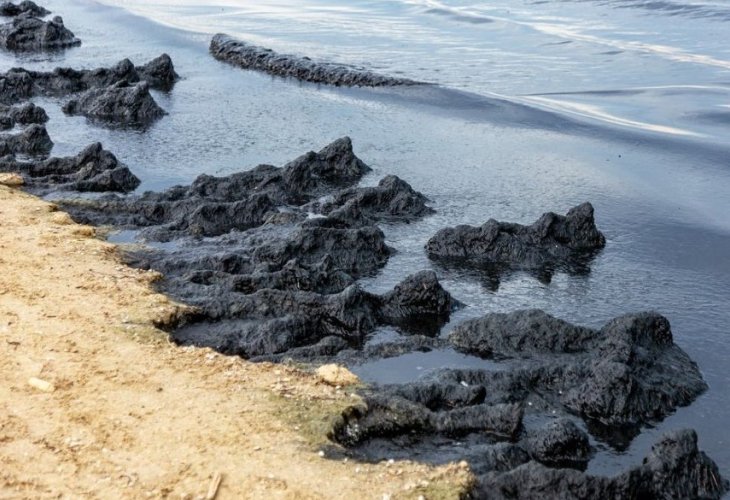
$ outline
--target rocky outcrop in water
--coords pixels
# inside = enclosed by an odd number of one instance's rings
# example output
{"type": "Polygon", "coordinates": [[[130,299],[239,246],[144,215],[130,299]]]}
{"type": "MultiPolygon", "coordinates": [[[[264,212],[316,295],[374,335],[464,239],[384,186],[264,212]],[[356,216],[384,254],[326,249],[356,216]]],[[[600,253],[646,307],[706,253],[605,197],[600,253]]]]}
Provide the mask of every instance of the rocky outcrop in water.
{"type": "Polygon", "coordinates": [[[216,59],[244,69],[260,71],[271,75],[295,79],[308,82],[339,86],[354,86],[371,87],[417,85],[422,84],[412,80],[401,78],[396,78],[380,75],[369,71],[338,64],[314,62],[307,57],[280,54],[272,50],[248,44],[224,34],[216,34],[210,42],[210,52],[216,59]]]}
{"type": "Polygon", "coordinates": [[[568,418],[558,418],[527,435],[522,442],[524,448],[534,460],[546,465],[554,467],[565,467],[584,470],[591,456],[592,451],[587,434],[568,418]]]}
{"type": "MultiPolygon", "coordinates": [[[[483,487],[529,499],[544,487],[548,495],[571,491],[564,481],[575,481],[578,488],[594,485],[598,492],[610,492],[614,488],[635,488],[656,494],[673,491],[682,482],[678,479],[664,485],[634,470],[612,479],[597,479],[581,473],[593,453],[585,428],[617,448],[624,443],[611,441],[624,432],[634,436],[641,426],[657,422],[681,406],[688,405],[707,388],[695,363],[673,342],[669,321],[655,313],[636,313],[612,319],[600,330],[575,326],[534,309],[505,314],[493,314],[458,325],[447,338],[457,349],[504,362],[496,369],[440,369],[407,384],[377,386],[362,392],[365,406],[349,410],[331,432],[335,440],[355,450],[355,455],[377,460],[403,455],[450,456],[469,442],[469,447],[455,456],[469,459],[483,487]],[[514,407],[512,423],[479,420],[488,412],[500,411],[514,407]],[[629,477],[638,482],[630,487],[623,483],[629,477]],[[448,420],[449,428],[433,424],[448,420]],[[528,487],[519,485],[524,478],[528,487]]],[[[665,446],[653,456],[656,463],[672,463],[675,451],[704,471],[698,478],[690,467],[680,471],[691,499],[710,484],[709,473],[715,465],[696,450],[696,442],[684,435],[679,446],[665,446]]],[[[719,478],[709,498],[717,498],[725,487],[719,478]]]]}
{"type": "Polygon", "coordinates": [[[61,49],[80,45],[81,41],[69,30],[65,27],[62,18],[58,15],[48,22],[28,14],[23,14],[16,17],[10,22],[0,25],[0,47],[13,51],[37,51],[61,49]]]}
{"type": "MultiPolygon", "coordinates": [[[[178,186],[162,193],[148,193],[134,200],[103,199],[90,211],[84,215],[90,222],[109,223],[121,226],[156,226],[147,233],[149,238],[165,241],[185,236],[217,236],[255,228],[267,222],[289,228],[307,219],[307,212],[295,208],[326,194],[358,182],[371,169],[353,154],[351,140],[343,137],[317,152],[310,152],[279,168],[269,165],[260,165],[251,170],[224,177],[201,175],[189,186],[178,186]]],[[[341,223],[337,225],[330,219],[319,221],[313,219],[307,222],[308,232],[325,232],[328,228],[339,236],[345,235],[348,226],[341,223]]],[[[279,253],[292,253],[283,247],[279,253]]]]}
{"type": "Polygon", "coordinates": [[[83,93],[77,98],[71,100],[63,106],[63,110],[66,114],[73,115],[79,114],[96,121],[113,124],[136,126],[145,126],[160,118],[167,113],[159,107],[149,92],[149,85],[144,81],[134,84],[122,81],[105,88],[92,89],[83,93]]]}
{"type": "Polygon", "coordinates": [[[16,106],[10,106],[0,105],[0,129],[11,129],[17,124],[23,125],[34,124],[42,124],[47,122],[49,118],[44,109],[32,103],[26,103],[16,106]]]}
{"type": "Polygon", "coordinates": [[[110,68],[100,68],[89,70],[77,70],[70,68],[57,68],[50,72],[35,71],[22,68],[13,68],[0,75],[0,103],[11,104],[37,96],[49,96],[60,97],[93,89],[105,88],[121,82],[134,83],[146,81],[152,89],[169,90],[178,78],[169,56],[164,54],[142,66],[136,66],[128,59],[124,59],[110,68]]]}
{"type": "Polygon", "coordinates": [[[364,412],[358,407],[354,407],[344,414],[341,424],[334,429],[334,438],[339,442],[351,446],[372,438],[387,438],[410,434],[442,434],[448,436],[458,436],[470,432],[486,433],[499,438],[510,439],[514,438],[520,429],[522,418],[522,407],[514,404],[502,404],[494,405],[480,404],[439,411],[433,411],[404,398],[390,397],[381,400],[377,394],[367,399],[367,408],[364,412]]]}
{"type": "Polygon", "coordinates": [[[478,227],[463,225],[440,230],[427,242],[426,251],[429,257],[447,266],[467,267],[497,274],[510,269],[522,269],[548,272],[553,269],[580,270],[595,253],[605,246],[605,238],[595,225],[593,206],[589,203],[584,203],[573,208],[564,216],[549,212],[544,214],[534,223],[528,226],[512,223],[499,222],[493,219],[478,227]]]}
{"type": "Polygon", "coordinates": [[[6,157],[0,158],[0,171],[21,173],[29,190],[36,194],[42,194],[48,191],[59,190],[86,192],[131,192],[139,185],[140,181],[123,163],[119,162],[113,154],[103,149],[101,144],[97,143],[89,146],[77,155],[73,157],[59,158],[52,158],[40,161],[18,161],[13,157],[6,157]]]}
{"type": "MultiPolygon", "coordinates": [[[[365,398],[365,405],[347,410],[332,431],[332,438],[356,450],[353,456],[373,460],[392,458],[410,459],[414,457],[437,462],[466,458],[477,477],[474,495],[479,498],[593,498],[720,498],[730,485],[721,476],[714,462],[698,450],[694,431],[682,431],[667,434],[657,443],[642,465],[611,478],[591,476],[583,472],[592,452],[587,435],[578,425],[564,417],[549,422],[541,427],[531,428],[524,417],[540,411],[539,399],[534,399],[527,404],[500,402],[490,396],[492,386],[471,386],[457,376],[448,383],[444,377],[439,384],[423,382],[375,389],[365,398]]],[[[510,390],[518,395],[527,388],[512,382],[510,390]]],[[[495,387],[499,390],[510,387],[498,382],[495,387]]]]}
{"type": "Polygon", "coordinates": [[[613,319],[599,331],[572,325],[552,317],[539,310],[528,310],[505,314],[492,314],[460,324],[449,336],[449,340],[457,349],[483,356],[503,358],[521,358],[537,360],[520,373],[529,377],[534,388],[543,387],[557,397],[551,404],[560,405],[569,411],[606,426],[636,426],[664,418],[678,407],[688,405],[707,388],[696,364],[673,341],[669,321],[657,313],[630,314],[613,319]]]}
{"type": "Polygon", "coordinates": [[[386,295],[369,294],[353,284],[359,277],[371,275],[384,266],[392,252],[376,222],[406,222],[431,212],[424,197],[399,178],[389,177],[373,188],[352,187],[371,169],[354,155],[350,138],[338,139],[318,152],[307,153],[279,168],[267,165],[224,177],[200,176],[189,186],[176,186],[163,193],[146,193],[137,197],[108,197],[68,206],[79,220],[139,229],[147,239],[182,244],[173,251],[140,251],[129,254],[129,260],[138,267],[153,268],[165,273],[164,291],[197,307],[198,312],[172,334],[177,342],[212,346],[221,351],[253,358],[293,353],[308,355],[361,347],[366,336],[378,325],[392,325],[409,334],[435,335],[457,304],[441,286],[432,271],[413,275],[386,295]],[[358,217],[335,217],[340,208],[358,206],[358,217]],[[330,200],[325,208],[320,202],[330,200]]]}
{"type": "Polygon", "coordinates": [[[582,352],[596,346],[598,342],[598,332],[589,328],[573,325],[563,320],[554,317],[540,310],[524,310],[506,314],[495,313],[461,323],[449,334],[449,341],[459,350],[480,356],[499,359],[510,358],[530,358],[548,353],[553,354],[566,354],[582,352]]]}
{"type": "Polygon", "coordinates": [[[49,14],[51,12],[29,0],[25,0],[17,4],[7,1],[0,4],[0,16],[12,17],[24,14],[36,17],[43,17],[49,14]]]}
{"type": "Polygon", "coordinates": [[[26,128],[23,132],[16,134],[6,134],[0,135],[0,157],[8,155],[21,154],[33,156],[40,156],[47,155],[53,147],[53,143],[43,125],[33,124],[26,128]]]}
{"type": "Polygon", "coordinates": [[[190,323],[174,331],[171,337],[180,343],[212,346],[222,352],[250,358],[281,353],[293,349],[316,344],[325,339],[337,338],[344,341],[343,346],[362,346],[366,336],[380,324],[402,324],[421,321],[421,315],[425,309],[436,321],[445,322],[456,305],[431,272],[424,272],[410,277],[392,292],[381,296],[367,293],[354,284],[338,294],[325,295],[317,293],[286,290],[263,289],[250,294],[231,294],[199,306],[200,316],[191,318],[190,323]]]}
{"type": "Polygon", "coordinates": [[[172,60],[168,54],[163,54],[143,65],[135,68],[137,75],[137,80],[133,79],[128,81],[134,82],[138,80],[147,82],[151,88],[167,91],[171,89],[180,77],[175,71],[172,60]]]}
{"type": "Polygon", "coordinates": [[[555,498],[573,499],[596,498],[665,498],[702,499],[721,498],[730,486],[720,475],[716,464],[697,448],[697,435],[692,430],[680,430],[664,434],[654,446],[642,465],[634,467],[614,477],[601,477],[589,475],[572,469],[552,469],[534,461],[519,466],[508,472],[494,471],[479,476],[478,485],[474,494],[479,498],[512,499],[555,498]]]}
{"type": "Polygon", "coordinates": [[[426,205],[429,200],[421,193],[416,191],[407,183],[396,176],[390,175],[382,179],[377,186],[352,188],[337,193],[329,199],[312,203],[307,208],[317,213],[339,220],[355,224],[365,224],[379,221],[386,222],[392,217],[397,223],[408,222],[431,214],[435,211],[426,205]]]}

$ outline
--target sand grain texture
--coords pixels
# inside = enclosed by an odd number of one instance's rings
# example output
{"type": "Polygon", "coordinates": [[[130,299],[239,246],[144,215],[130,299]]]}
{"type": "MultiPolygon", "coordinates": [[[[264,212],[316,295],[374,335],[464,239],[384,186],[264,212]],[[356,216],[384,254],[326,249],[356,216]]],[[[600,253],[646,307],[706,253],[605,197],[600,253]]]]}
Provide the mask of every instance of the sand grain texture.
{"type": "Polygon", "coordinates": [[[169,343],[165,334],[153,327],[171,321],[183,307],[152,291],[151,284],[159,275],[122,266],[114,246],[95,238],[93,228],[77,225],[51,204],[4,186],[0,188],[0,498],[205,498],[220,475],[217,498],[383,498],[384,493],[396,498],[455,498],[470,479],[466,466],[453,465],[437,469],[416,463],[365,464],[319,457],[314,429],[324,429],[333,409],[344,408],[355,400],[345,388],[337,389],[298,369],[272,364],[253,364],[204,349],[180,348],[169,343]],[[52,390],[40,390],[33,378],[48,383],[52,390]]]}

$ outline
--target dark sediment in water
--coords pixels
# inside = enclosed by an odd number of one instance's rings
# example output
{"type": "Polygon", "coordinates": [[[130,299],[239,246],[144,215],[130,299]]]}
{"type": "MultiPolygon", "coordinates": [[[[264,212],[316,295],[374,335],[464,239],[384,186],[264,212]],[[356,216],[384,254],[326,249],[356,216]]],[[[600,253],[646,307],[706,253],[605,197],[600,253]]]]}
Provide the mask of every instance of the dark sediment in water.
{"type": "Polygon", "coordinates": [[[0,46],[7,50],[16,51],[37,51],[61,49],[80,45],[81,41],[69,30],[65,27],[62,19],[59,15],[48,21],[45,21],[26,12],[15,17],[10,22],[0,25],[0,46]]]}
{"type": "Polygon", "coordinates": [[[580,273],[589,269],[589,262],[595,253],[605,246],[605,238],[595,225],[594,210],[590,203],[584,203],[573,208],[564,216],[549,212],[544,214],[534,223],[528,226],[512,223],[498,222],[492,218],[480,227],[464,225],[439,230],[428,242],[426,248],[429,257],[445,267],[466,267],[481,272],[498,285],[500,274],[516,269],[528,270],[549,281],[550,273],[556,269],[564,269],[569,272],[580,273]]]}
{"type": "Polygon", "coordinates": [[[308,82],[339,86],[352,86],[373,87],[418,85],[423,83],[403,78],[395,78],[381,75],[368,71],[337,64],[315,62],[308,58],[277,53],[273,50],[252,45],[223,34],[216,34],[210,42],[210,53],[217,59],[241,68],[259,71],[276,76],[291,78],[308,82]]]}

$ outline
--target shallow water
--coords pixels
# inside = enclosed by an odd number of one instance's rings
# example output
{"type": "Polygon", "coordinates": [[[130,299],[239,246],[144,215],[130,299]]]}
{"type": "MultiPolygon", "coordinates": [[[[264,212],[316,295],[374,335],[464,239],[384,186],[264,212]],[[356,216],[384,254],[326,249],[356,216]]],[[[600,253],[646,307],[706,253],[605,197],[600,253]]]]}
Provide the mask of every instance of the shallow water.
{"type": "MultiPolygon", "coordinates": [[[[490,8],[469,3],[354,1],[343,7],[331,2],[267,2],[265,8],[250,2],[218,1],[215,8],[195,2],[118,0],[114,2],[181,29],[173,29],[88,0],[46,2],[84,42],[82,47],[48,56],[15,57],[0,53],[0,67],[99,67],[129,56],[137,64],[168,51],[183,78],[169,94],[154,94],[170,114],[144,132],[94,127],[79,117],[65,117],[54,100],[38,99],[52,117],[47,129],[56,144],[53,155],[74,154],[92,141],[101,141],[143,179],[142,189],[158,189],[189,181],[201,173],[226,174],[262,163],[280,164],[343,135],[352,136],[356,153],[375,170],[364,181],[372,185],[386,174],[397,174],[429,197],[438,213],[418,223],[384,228],[390,245],[399,251],[379,275],[363,283],[370,290],[384,292],[413,271],[434,267],[422,250],[427,239],[441,227],[462,223],[481,224],[490,217],[529,224],[547,210],[562,212],[587,199],[595,205],[597,222],[609,240],[586,276],[556,274],[548,285],[523,272],[505,277],[496,291],[470,275],[435,267],[445,288],[468,306],[453,316],[451,324],[488,312],[538,307],[570,321],[596,327],[624,312],[655,308],[671,320],[676,341],[698,363],[711,389],[693,404],[643,433],[622,453],[603,446],[588,470],[610,474],[640,461],[661,432],[678,427],[696,427],[702,447],[730,477],[730,435],[724,427],[730,419],[730,376],[724,366],[730,357],[730,147],[725,139],[729,128],[728,4],[703,2],[574,1],[490,3],[490,8]],[[271,78],[218,63],[207,54],[208,32],[225,31],[270,47],[441,83],[443,87],[397,90],[332,89],[271,78]]],[[[412,355],[354,368],[371,381],[401,381],[441,366],[486,366],[493,364],[447,351],[412,355]]]]}
{"type": "Polygon", "coordinates": [[[275,1],[225,0],[202,2],[198,0],[104,0],[173,26],[203,33],[225,32],[278,50],[347,63],[484,94],[517,97],[528,103],[624,126],[681,135],[699,135],[722,141],[728,126],[728,109],[721,107],[730,103],[730,53],[728,49],[730,6],[727,2],[665,0],[661,1],[623,0],[566,1],[496,0],[484,3],[467,0],[360,0],[341,2],[333,0],[275,1]]]}

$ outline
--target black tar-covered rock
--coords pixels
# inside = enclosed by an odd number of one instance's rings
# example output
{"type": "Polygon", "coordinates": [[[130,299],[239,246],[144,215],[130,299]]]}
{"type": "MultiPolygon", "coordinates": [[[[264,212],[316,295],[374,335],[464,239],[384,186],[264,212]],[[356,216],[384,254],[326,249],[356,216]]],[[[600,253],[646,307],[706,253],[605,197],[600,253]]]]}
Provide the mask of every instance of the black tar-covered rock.
{"type": "Polygon", "coordinates": [[[131,192],[139,185],[140,181],[123,163],[119,162],[113,154],[103,149],[101,143],[95,143],[86,148],[76,156],[63,158],[51,158],[39,161],[17,161],[13,156],[0,158],[0,171],[7,172],[19,172],[24,177],[27,188],[32,192],[38,194],[56,190],[66,190],[84,192],[131,192]]]}
{"type": "Polygon", "coordinates": [[[504,314],[492,314],[460,324],[449,334],[449,340],[457,349],[484,357],[538,359],[520,374],[532,380],[533,387],[543,387],[559,394],[558,400],[566,409],[607,426],[634,426],[662,419],[678,407],[687,405],[707,388],[696,364],[673,342],[669,321],[659,314],[650,312],[625,315],[612,320],[599,331],[572,325],[538,310],[527,310],[504,314]]]}
{"type": "Polygon", "coordinates": [[[449,340],[457,349],[480,356],[500,359],[516,357],[530,358],[547,353],[574,353],[584,351],[597,343],[597,332],[589,328],[574,325],[550,315],[541,310],[533,309],[506,313],[493,313],[479,318],[466,321],[458,325],[449,335],[449,340]]]}
{"type": "Polygon", "coordinates": [[[270,49],[260,47],[243,42],[224,34],[216,34],[210,42],[210,52],[214,58],[241,68],[259,71],[276,76],[292,78],[303,81],[339,86],[355,86],[370,87],[416,85],[421,84],[410,79],[388,77],[365,70],[355,69],[351,67],[337,64],[315,62],[307,57],[280,54],[270,49]]]}
{"type": "Polygon", "coordinates": [[[0,25],[0,47],[13,51],[37,51],[61,49],[80,45],[81,41],[69,30],[65,27],[61,17],[57,16],[48,22],[28,14],[22,14],[13,18],[10,22],[0,25]]]}
{"type": "Polygon", "coordinates": [[[354,155],[350,138],[340,138],[318,152],[307,153],[279,168],[267,165],[224,177],[200,176],[189,186],[177,186],[163,192],[123,198],[111,196],[68,206],[79,221],[141,229],[148,239],[183,243],[174,251],[137,251],[128,256],[135,266],[157,269],[166,275],[163,290],[198,308],[172,335],[177,342],[211,346],[223,352],[249,357],[273,356],[310,349],[307,355],[360,347],[377,325],[393,325],[410,334],[435,335],[458,304],[440,285],[433,271],[414,274],[386,295],[369,294],[353,284],[359,277],[371,275],[385,265],[392,251],[385,243],[384,233],[373,223],[385,220],[392,223],[409,221],[430,212],[423,196],[400,179],[389,177],[376,188],[356,188],[352,187],[371,169],[354,155]],[[314,203],[323,199],[359,201],[369,215],[349,219],[312,214],[314,203]]]}
{"type": "Polygon", "coordinates": [[[524,447],[533,459],[549,466],[578,468],[583,470],[591,457],[591,448],[587,434],[576,425],[571,419],[561,418],[548,423],[527,437],[524,441],[524,447]]]}
{"type": "Polygon", "coordinates": [[[468,460],[479,479],[478,495],[484,495],[496,484],[504,497],[531,498],[541,492],[553,498],[575,498],[594,488],[597,495],[623,498],[625,492],[641,491],[649,495],[674,495],[681,484],[689,498],[718,498],[726,487],[713,462],[697,451],[695,440],[664,440],[646,462],[658,464],[652,475],[673,460],[693,460],[685,469],[672,465],[679,478],[672,478],[666,485],[632,470],[616,478],[594,478],[583,473],[593,451],[585,428],[610,445],[620,447],[622,433],[636,433],[641,426],[661,421],[678,407],[688,405],[707,388],[695,363],[673,342],[668,320],[657,313],[636,313],[615,318],[598,330],[572,325],[536,309],[505,314],[493,314],[458,325],[447,338],[450,344],[461,350],[502,362],[501,367],[492,369],[439,369],[406,384],[375,386],[360,392],[365,404],[346,411],[331,433],[334,440],[352,449],[355,455],[371,460],[422,455],[438,461],[440,456],[468,460]],[[512,428],[505,421],[483,420],[485,410],[515,408],[512,428]],[[522,474],[528,474],[525,487],[521,485],[522,474]],[[435,423],[449,421],[449,428],[435,423]]]}
{"type": "Polygon", "coordinates": [[[355,224],[372,223],[377,221],[386,222],[392,217],[396,222],[400,223],[418,219],[431,214],[435,211],[426,205],[429,200],[421,193],[416,191],[407,183],[396,176],[390,175],[382,179],[377,186],[352,188],[337,193],[329,199],[319,200],[309,205],[309,209],[332,218],[355,224]]]}
{"type": "Polygon", "coordinates": [[[475,496],[480,498],[513,499],[551,498],[560,499],[611,498],[718,499],[729,489],[728,482],[721,477],[716,464],[697,448],[697,435],[692,430],[680,430],[667,433],[660,438],[642,464],[613,477],[598,477],[572,469],[553,469],[534,461],[519,466],[508,472],[493,471],[479,476],[475,496]]]}
{"type": "Polygon", "coordinates": [[[190,323],[171,334],[177,342],[207,345],[225,353],[241,355],[248,358],[282,353],[295,348],[316,344],[326,338],[337,337],[345,341],[341,348],[362,345],[366,336],[381,324],[399,324],[417,320],[425,309],[437,321],[445,322],[456,305],[431,272],[422,272],[409,278],[392,292],[381,296],[367,293],[354,284],[338,294],[323,295],[318,293],[283,290],[263,289],[251,294],[229,294],[226,300],[219,299],[199,306],[200,314],[192,318],[190,323]],[[410,291],[417,288],[420,300],[412,300],[410,291]]]}
{"type": "Polygon", "coordinates": [[[136,83],[145,80],[153,89],[168,90],[178,78],[168,55],[164,54],[144,65],[135,67],[129,59],[124,59],[112,67],[87,70],[77,70],[70,68],[57,68],[50,72],[37,71],[20,68],[13,68],[0,75],[0,103],[11,104],[37,96],[49,96],[60,97],[97,88],[105,88],[121,82],[136,83]]]}
{"type": "Polygon", "coordinates": [[[107,123],[134,126],[144,126],[164,116],[166,112],[159,106],[149,92],[149,84],[145,81],[132,84],[122,81],[105,88],[97,88],[86,91],[64,105],[63,110],[66,114],[73,115],[79,114],[94,120],[107,123]]]}
{"type": "Polygon", "coordinates": [[[0,16],[12,17],[25,14],[35,17],[43,17],[49,14],[51,12],[29,0],[25,0],[17,4],[7,1],[0,4],[0,16]]]}
{"type": "Polygon", "coordinates": [[[151,88],[162,90],[169,90],[173,87],[175,82],[179,80],[179,76],[175,71],[172,60],[168,54],[163,54],[143,65],[136,67],[139,79],[147,82],[151,88]]]}
{"type": "Polygon", "coordinates": [[[11,129],[17,124],[23,125],[34,124],[42,124],[47,122],[49,118],[44,109],[32,103],[24,103],[24,104],[13,106],[8,106],[0,104],[0,129],[11,129]]]}
{"type": "Polygon", "coordinates": [[[447,266],[467,267],[498,275],[512,269],[530,270],[542,275],[556,269],[564,269],[575,273],[585,269],[588,261],[599,250],[605,246],[605,237],[595,226],[594,209],[590,203],[584,203],[571,209],[563,216],[550,212],[544,214],[534,223],[528,226],[512,223],[498,222],[492,218],[480,227],[464,225],[439,230],[427,243],[426,250],[429,257],[447,266]]]}
{"type": "Polygon", "coordinates": [[[168,240],[186,235],[199,236],[219,236],[235,230],[242,231],[260,226],[268,221],[281,225],[290,222],[304,230],[295,243],[280,241],[281,245],[269,244],[266,249],[279,260],[297,250],[298,246],[307,245],[311,235],[329,232],[343,237],[357,229],[330,219],[323,220],[311,219],[305,224],[300,224],[308,218],[306,212],[296,208],[319,197],[353,185],[371,169],[353,154],[350,138],[341,138],[316,153],[310,152],[279,168],[269,165],[261,165],[251,170],[224,177],[201,175],[189,186],[176,186],[163,193],[147,193],[136,199],[114,199],[102,200],[85,215],[90,222],[128,226],[157,226],[149,235],[153,239],[168,240]]]}
{"type": "Polygon", "coordinates": [[[43,156],[48,154],[53,147],[53,143],[43,125],[34,124],[25,128],[22,132],[15,134],[4,134],[0,135],[0,157],[9,155],[22,154],[32,156],[43,156]]]}

